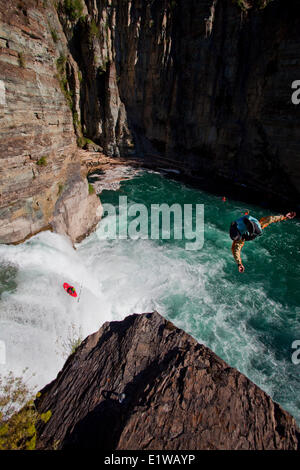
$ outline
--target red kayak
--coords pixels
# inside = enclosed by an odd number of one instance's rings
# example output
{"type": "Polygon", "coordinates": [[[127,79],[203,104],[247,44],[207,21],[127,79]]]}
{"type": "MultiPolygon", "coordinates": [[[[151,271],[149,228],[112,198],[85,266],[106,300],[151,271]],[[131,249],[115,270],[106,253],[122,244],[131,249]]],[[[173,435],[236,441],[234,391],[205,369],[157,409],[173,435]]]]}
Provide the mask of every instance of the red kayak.
{"type": "Polygon", "coordinates": [[[65,283],[64,282],[63,287],[67,293],[73,297],[77,297],[77,292],[76,294],[75,288],[67,283],[65,283]]]}

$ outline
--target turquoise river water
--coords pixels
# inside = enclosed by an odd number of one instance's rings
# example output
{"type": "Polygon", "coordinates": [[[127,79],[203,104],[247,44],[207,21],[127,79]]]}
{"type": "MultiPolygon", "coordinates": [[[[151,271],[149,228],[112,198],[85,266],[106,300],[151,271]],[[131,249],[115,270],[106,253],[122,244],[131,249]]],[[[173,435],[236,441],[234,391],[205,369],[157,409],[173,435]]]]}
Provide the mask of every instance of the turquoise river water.
{"type": "Polygon", "coordinates": [[[243,261],[246,268],[245,273],[239,274],[231,253],[231,241],[228,234],[230,222],[244,214],[246,208],[257,218],[271,213],[267,210],[232,200],[223,202],[221,198],[164,177],[158,173],[145,171],[122,183],[119,191],[102,191],[101,202],[118,206],[119,196],[127,196],[129,205],[140,202],[150,208],[151,204],[204,204],[204,246],[198,251],[186,250],[184,240],[119,239],[102,241],[98,235],[101,225],[111,223],[108,217],[103,217],[98,229],[74,249],[69,241],[57,234],[44,232],[17,246],[0,245],[0,339],[6,350],[5,364],[0,364],[0,374],[11,370],[20,375],[25,367],[35,375],[31,380],[37,390],[54,378],[64,363],[70,342],[78,337],[82,338],[98,329],[105,321],[120,320],[129,314],[156,310],[210,348],[230,365],[237,368],[269,394],[300,422],[300,366],[292,362],[292,343],[300,338],[300,220],[285,221],[268,227],[262,237],[246,244],[243,250],[243,261]],[[75,286],[80,295],[79,302],[66,294],[61,285],[66,281],[75,286]]]}

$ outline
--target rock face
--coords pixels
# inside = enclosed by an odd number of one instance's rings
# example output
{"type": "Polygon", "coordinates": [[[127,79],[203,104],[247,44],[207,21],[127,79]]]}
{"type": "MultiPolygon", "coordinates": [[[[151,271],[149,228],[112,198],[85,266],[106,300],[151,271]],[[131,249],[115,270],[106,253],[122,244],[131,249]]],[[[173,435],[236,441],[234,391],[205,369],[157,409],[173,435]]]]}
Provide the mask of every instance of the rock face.
{"type": "Polygon", "coordinates": [[[135,152],[139,155],[159,156],[182,165],[187,173],[222,175],[230,179],[242,181],[248,185],[298,201],[300,184],[299,109],[292,102],[292,83],[300,77],[299,48],[300,9],[298,0],[291,0],[288,4],[283,0],[270,1],[258,0],[163,0],[155,2],[146,0],[104,0],[100,2],[85,0],[88,15],[72,23],[64,12],[63,2],[59,2],[58,11],[72,54],[80,69],[83,79],[80,87],[81,123],[86,135],[102,146],[109,155],[116,155],[135,152]]]}
{"type": "Polygon", "coordinates": [[[108,450],[121,449],[174,449],[178,450],[201,449],[299,449],[300,436],[294,419],[267,395],[238,371],[230,367],[210,350],[155,312],[150,314],[132,315],[120,322],[105,323],[100,330],[86,339],[69,359],[55,380],[43,389],[36,403],[39,412],[52,411],[52,417],[39,431],[38,448],[82,449],[95,448],[108,450]]]}
{"type": "MultiPolygon", "coordinates": [[[[299,108],[292,103],[293,82],[300,79],[299,47],[300,8],[298,0],[252,0],[97,0],[48,0],[0,0],[0,243],[17,242],[52,224],[54,211],[64,212],[70,201],[61,210],[61,188],[73,179],[71,163],[79,162],[76,143],[85,148],[102,149],[110,156],[133,155],[162,158],[174,165],[179,165],[187,175],[201,176],[208,174],[227,178],[299,204],[300,173],[299,108]]],[[[61,220],[52,226],[62,227],[61,220]]],[[[96,201],[91,197],[91,208],[96,201]]]]}
{"type": "MultiPolygon", "coordinates": [[[[65,71],[61,68],[69,54],[66,40],[55,9],[50,2],[35,0],[18,1],[0,0],[0,243],[11,243],[18,242],[43,229],[50,228],[69,235],[75,241],[92,228],[99,219],[101,204],[94,194],[88,198],[88,185],[86,180],[80,173],[80,160],[77,149],[74,121],[73,97],[66,83],[65,71]],[[73,227],[73,214],[79,210],[79,219],[73,227]],[[76,200],[71,200],[70,191],[76,194],[76,200]],[[65,227],[60,220],[62,212],[64,213],[65,227]],[[86,215],[80,217],[83,209],[86,215]],[[83,207],[78,209],[82,201],[83,207]],[[63,201],[65,195],[67,200],[63,201]]],[[[71,75],[73,61],[71,56],[68,62],[71,75]]]]}
{"type": "Polygon", "coordinates": [[[94,194],[90,195],[86,182],[81,179],[73,180],[67,191],[63,193],[61,198],[59,198],[55,206],[53,220],[51,224],[55,232],[69,236],[74,242],[79,242],[89,234],[97,225],[102,215],[102,208],[99,204],[99,198],[94,194]]]}
{"type": "Polygon", "coordinates": [[[69,236],[72,241],[79,242],[95,228],[102,216],[102,207],[99,203],[99,198],[95,193],[89,194],[89,187],[86,180],[81,175],[81,167],[80,162],[72,162],[69,167],[69,176],[66,183],[62,188],[61,193],[55,204],[52,221],[51,225],[55,232],[69,236]]]}

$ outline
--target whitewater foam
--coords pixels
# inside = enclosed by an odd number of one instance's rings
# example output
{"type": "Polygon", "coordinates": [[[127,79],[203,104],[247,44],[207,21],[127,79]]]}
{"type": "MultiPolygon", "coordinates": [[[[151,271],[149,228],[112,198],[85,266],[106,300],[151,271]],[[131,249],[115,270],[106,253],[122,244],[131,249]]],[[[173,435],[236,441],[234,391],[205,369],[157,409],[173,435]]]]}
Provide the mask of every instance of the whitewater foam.
{"type": "MultiPolygon", "coordinates": [[[[0,266],[13,266],[14,283],[2,292],[0,303],[0,339],[6,343],[6,366],[0,365],[0,372],[11,370],[20,374],[25,367],[36,374],[33,381],[39,389],[54,378],[65,361],[65,344],[77,335],[84,337],[97,330],[105,321],[120,320],[130,314],[156,310],[210,348],[232,366],[237,368],[266,391],[296,417],[300,418],[300,405],[297,398],[300,391],[298,367],[292,364],[290,346],[300,333],[298,293],[287,286],[299,279],[297,259],[299,252],[293,248],[299,236],[295,228],[291,226],[291,239],[286,243],[284,230],[289,230],[284,224],[281,233],[277,227],[261,240],[245,246],[242,255],[247,270],[242,276],[237,270],[232,258],[227,228],[234,215],[244,209],[235,202],[224,204],[215,197],[191,190],[151,172],[132,180],[122,183],[121,188],[135,202],[148,199],[149,202],[174,202],[176,193],[183,203],[197,202],[205,204],[205,247],[197,252],[188,252],[180,241],[128,240],[100,240],[95,232],[74,248],[64,237],[50,232],[44,232],[17,246],[0,246],[0,266]],[[62,287],[63,282],[68,282],[81,292],[79,302],[66,294],[62,287]],[[292,259],[295,264],[294,270],[288,266],[292,259]]],[[[115,202],[117,194],[104,191],[102,197],[109,202],[115,202]]]]}

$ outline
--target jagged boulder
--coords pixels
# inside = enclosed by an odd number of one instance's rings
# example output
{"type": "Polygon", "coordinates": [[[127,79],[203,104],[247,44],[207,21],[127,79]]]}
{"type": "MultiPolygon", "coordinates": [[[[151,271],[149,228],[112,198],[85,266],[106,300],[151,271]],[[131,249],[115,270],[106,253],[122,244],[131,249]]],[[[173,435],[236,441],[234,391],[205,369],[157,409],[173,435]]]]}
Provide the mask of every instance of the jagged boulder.
{"type": "Polygon", "coordinates": [[[105,323],[99,331],[87,337],[74,354],[70,356],[57,378],[43,389],[36,403],[39,412],[52,411],[52,418],[38,430],[38,448],[47,449],[51,448],[72,449],[95,448],[108,450],[123,449],[177,449],[297,449],[299,445],[299,432],[293,418],[252,382],[235,369],[230,367],[210,350],[156,312],[130,316],[119,322],[105,323]]]}

